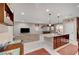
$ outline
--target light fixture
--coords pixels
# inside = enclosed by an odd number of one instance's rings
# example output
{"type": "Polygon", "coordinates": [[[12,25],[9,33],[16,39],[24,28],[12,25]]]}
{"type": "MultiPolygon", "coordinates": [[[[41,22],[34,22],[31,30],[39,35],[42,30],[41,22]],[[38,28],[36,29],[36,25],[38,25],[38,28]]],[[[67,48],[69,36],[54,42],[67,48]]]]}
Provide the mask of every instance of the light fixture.
{"type": "Polygon", "coordinates": [[[58,21],[58,25],[59,23],[59,19],[61,14],[59,12],[57,15],[58,21]]]}
{"type": "Polygon", "coordinates": [[[76,6],[79,7],[79,5],[76,6]]]}
{"type": "Polygon", "coordinates": [[[49,12],[51,10],[47,9],[46,8],[46,12],[49,12]]]}
{"type": "Polygon", "coordinates": [[[48,25],[51,26],[51,24],[48,25]]]}
{"type": "Polygon", "coordinates": [[[57,12],[57,16],[60,16],[62,14],[58,13],[57,12]]]}
{"type": "Polygon", "coordinates": [[[26,13],[22,12],[21,11],[21,15],[24,15],[26,13]]]}
{"type": "Polygon", "coordinates": [[[49,26],[51,26],[51,21],[50,16],[53,14],[49,13],[49,26]]]}

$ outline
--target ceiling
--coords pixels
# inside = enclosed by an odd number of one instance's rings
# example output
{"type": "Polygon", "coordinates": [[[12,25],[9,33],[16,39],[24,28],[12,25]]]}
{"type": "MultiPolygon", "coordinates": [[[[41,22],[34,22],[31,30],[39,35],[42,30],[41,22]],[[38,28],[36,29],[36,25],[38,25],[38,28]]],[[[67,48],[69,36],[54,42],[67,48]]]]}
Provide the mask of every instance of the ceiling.
{"type": "Polygon", "coordinates": [[[57,15],[60,14],[59,21],[60,22],[64,21],[62,20],[69,17],[75,17],[79,16],[79,7],[76,6],[79,5],[78,3],[17,3],[15,4],[11,4],[13,5],[13,9],[14,13],[15,23],[16,21],[23,22],[37,23],[49,23],[49,18],[52,24],[59,22],[58,21],[57,15]],[[53,14],[49,17],[48,13],[50,12],[53,14]],[[48,12],[46,12],[46,8],[47,9],[51,10],[48,12]]]}

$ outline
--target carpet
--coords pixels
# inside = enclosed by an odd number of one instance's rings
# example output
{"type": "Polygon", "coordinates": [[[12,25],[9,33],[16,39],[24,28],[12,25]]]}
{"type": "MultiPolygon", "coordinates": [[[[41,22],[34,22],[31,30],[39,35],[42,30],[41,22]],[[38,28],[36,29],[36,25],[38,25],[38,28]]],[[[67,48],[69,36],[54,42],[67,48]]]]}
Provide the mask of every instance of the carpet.
{"type": "Polygon", "coordinates": [[[59,54],[64,55],[73,55],[77,53],[78,49],[79,48],[75,45],[69,44],[69,45],[57,51],[59,54]]]}
{"type": "Polygon", "coordinates": [[[47,51],[43,48],[40,49],[26,54],[27,55],[50,55],[48,51],[47,51]]]}

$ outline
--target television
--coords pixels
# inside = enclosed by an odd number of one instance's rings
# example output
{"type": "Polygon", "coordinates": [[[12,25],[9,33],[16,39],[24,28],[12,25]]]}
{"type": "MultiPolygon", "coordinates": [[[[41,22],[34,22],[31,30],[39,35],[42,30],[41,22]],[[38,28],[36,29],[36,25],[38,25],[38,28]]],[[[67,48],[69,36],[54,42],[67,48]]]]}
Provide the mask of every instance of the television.
{"type": "Polygon", "coordinates": [[[28,28],[21,28],[20,31],[22,33],[29,33],[30,31],[30,29],[28,28]]]}

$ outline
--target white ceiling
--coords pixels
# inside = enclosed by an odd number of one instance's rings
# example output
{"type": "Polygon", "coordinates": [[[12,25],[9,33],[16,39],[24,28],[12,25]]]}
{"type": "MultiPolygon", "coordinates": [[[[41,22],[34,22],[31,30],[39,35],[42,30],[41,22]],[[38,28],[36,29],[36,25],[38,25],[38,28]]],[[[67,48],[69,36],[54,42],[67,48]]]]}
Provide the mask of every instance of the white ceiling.
{"type": "Polygon", "coordinates": [[[64,4],[59,3],[55,4],[57,3],[36,3],[38,4],[34,3],[18,3],[16,4],[12,4],[13,6],[14,16],[15,14],[14,18],[15,16],[15,21],[26,22],[39,23],[47,23],[50,21],[48,19],[49,15],[48,17],[48,12],[46,12],[46,8],[47,9],[51,10],[52,14],[50,18],[52,24],[53,23],[57,23],[58,22],[57,15],[58,14],[60,13],[60,17],[59,20],[61,23],[63,19],[69,17],[74,17],[79,16],[79,8],[76,6],[79,5],[78,3],[73,3],[75,4],[71,3],[72,4],[66,3],[62,3],[64,4]],[[21,15],[22,12],[24,12],[24,15],[21,15]]]}

